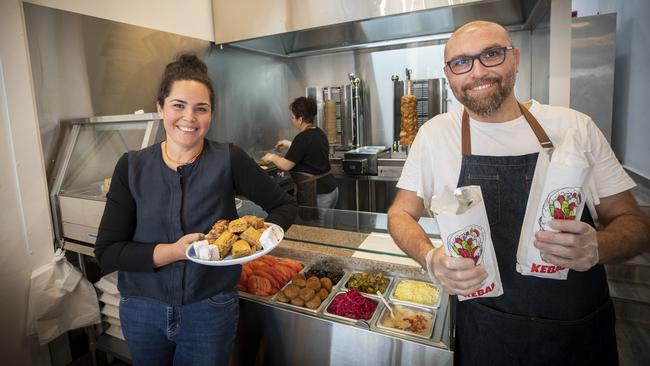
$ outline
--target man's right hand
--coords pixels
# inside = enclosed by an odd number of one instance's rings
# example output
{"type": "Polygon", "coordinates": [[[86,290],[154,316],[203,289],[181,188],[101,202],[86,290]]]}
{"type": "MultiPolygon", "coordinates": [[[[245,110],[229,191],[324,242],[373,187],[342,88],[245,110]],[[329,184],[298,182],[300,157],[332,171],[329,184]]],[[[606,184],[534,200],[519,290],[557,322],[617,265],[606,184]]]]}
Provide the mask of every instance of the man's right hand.
{"type": "Polygon", "coordinates": [[[469,258],[456,258],[447,256],[442,246],[438,248],[433,248],[427,256],[427,269],[429,274],[433,276],[446,292],[451,294],[467,296],[482,287],[482,283],[487,277],[487,272],[482,265],[475,265],[473,260],[469,258]]]}

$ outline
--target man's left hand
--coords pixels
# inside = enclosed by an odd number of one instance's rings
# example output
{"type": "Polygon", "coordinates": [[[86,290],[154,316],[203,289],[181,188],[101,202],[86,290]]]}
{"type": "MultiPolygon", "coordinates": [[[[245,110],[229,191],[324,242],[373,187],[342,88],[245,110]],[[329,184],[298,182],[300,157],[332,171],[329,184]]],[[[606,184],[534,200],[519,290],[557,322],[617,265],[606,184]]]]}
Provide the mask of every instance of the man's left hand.
{"type": "Polygon", "coordinates": [[[565,220],[552,220],[550,223],[551,228],[561,231],[557,233],[548,231],[538,231],[535,235],[534,246],[544,253],[544,259],[551,263],[562,267],[571,269],[582,272],[588,270],[598,263],[599,258],[598,253],[598,246],[596,230],[591,226],[581,221],[565,220]]]}

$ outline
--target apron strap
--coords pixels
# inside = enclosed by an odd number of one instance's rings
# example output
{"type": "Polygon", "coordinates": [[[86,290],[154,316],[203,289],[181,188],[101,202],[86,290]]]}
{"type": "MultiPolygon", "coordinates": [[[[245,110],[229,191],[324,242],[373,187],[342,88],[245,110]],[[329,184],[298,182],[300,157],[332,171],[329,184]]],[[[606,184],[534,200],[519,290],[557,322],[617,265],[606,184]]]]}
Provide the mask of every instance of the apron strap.
{"type": "Polygon", "coordinates": [[[327,172],[320,174],[316,175],[308,173],[302,172],[292,172],[292,176],[294,179],[294,186],[293,195],[296,202],[300,203],[298,195],[299,189],[299,185],[304,185],[310,183],[315,183],[311,189],[313,189],[313,194],[315,194],[315,190],[316,188],[315,184],[317,180],[330,174],[332,170],[328,170],[327,172]],[[306,177],[302,179],[298,179],[298,176],[303,176],[306,177]]]}
{"type": "Polygon", "coordinates": [[[534,116],[530,112],[527,108],[520,103],[518,103],[520,109],[525,118],[528,122],[533,131],[537,138],[543,148],[552,148],[553,145],[550,139],[534,116]]]}
{"type": "Polygon", "coordinates": [[[315,181],[321,178],[330,174],[332,170],[329,170],[324,173],[316,175],[310,173],[298,172],[294,172],[298,174],[307,177],[303,179],[294,183],[298,184],[301,184],[310,182],[315,181]]]}
{"type": "MultiPolygon", "coordinates": [[[[540,144],[543,148],[552,148],[553,144],[544,130],[534,116],[529,112],[527,108],[520,103],[517,103],[524,117],[533,131],[540,144]]],[[[462,156],[471,156],[471,137],[470,132],[469,115],[464,107],[461,124],[461,140],[462,156]]]]}

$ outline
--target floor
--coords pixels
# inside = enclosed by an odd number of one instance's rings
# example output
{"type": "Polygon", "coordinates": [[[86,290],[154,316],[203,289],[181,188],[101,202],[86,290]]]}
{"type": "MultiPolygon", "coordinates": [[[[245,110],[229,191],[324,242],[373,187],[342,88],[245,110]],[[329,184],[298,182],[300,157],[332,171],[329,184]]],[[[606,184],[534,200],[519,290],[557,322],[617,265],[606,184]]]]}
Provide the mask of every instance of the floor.
{"type": "MultiPolygon", "coordinates": [[[[112,362],[109,363],[104,356],[104,354],[100,352],[99,354],[97,366],[126,366],[131,365],[115,358],[112,359],[112,362]]],[[[81,357],[74,361],[67,366],[93,366],[91,355],[90,353],[86,353],[81,357]]]]}

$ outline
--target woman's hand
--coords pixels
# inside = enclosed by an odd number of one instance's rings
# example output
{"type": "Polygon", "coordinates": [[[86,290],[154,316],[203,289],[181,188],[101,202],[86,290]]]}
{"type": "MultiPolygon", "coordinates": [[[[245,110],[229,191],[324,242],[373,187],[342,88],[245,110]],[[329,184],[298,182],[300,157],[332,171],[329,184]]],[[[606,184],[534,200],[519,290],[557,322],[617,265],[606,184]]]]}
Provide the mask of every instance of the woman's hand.
{"type": "Polygon", "coordinates": [[[169,244],[165,243],[158,244],[154,249],[153,258],[153,263],[155,268],[163,266],[176,261],[186,259],[185,253],[189,245],[196,241],[203,240],[206,236],[201,233],[191,233],[183,236],[174,243],[169,244]]]}
{"type": "Polygon", "coordinates": [[[273,160],[275,159],[276,155],[271,153],[267,153],[260,159],[261,161],[267,164],[275,162],[273,160]]]}
{"type": "Polygon", "coordinates": [[[291,141],[287,140],[288,139],[284,139],[278,141],[275,146],[275,149],[288,149],[291,145],[291,141]]]}
{"type": "Polygon", "coordinates": [[[201,233],[194,233],[188,234],[180,238],[177,242],[173,244],[177,248],[178,259],[186,259],[185,253],[189,245],[196,241],[203,240],[205,237],[205,235],[201,233]]]}

